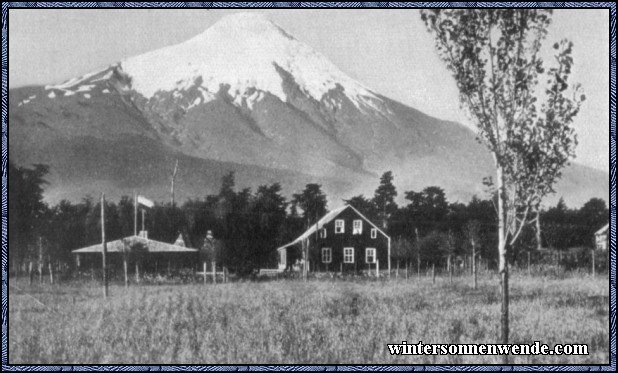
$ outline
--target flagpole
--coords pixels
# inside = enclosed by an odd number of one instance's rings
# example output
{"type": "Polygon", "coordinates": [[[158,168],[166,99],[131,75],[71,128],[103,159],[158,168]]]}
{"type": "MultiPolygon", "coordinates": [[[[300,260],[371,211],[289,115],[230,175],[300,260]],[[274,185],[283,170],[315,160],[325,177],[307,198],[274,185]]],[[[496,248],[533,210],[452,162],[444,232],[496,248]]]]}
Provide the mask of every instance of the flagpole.
{"type": "Polygon", "coordinates": [[[137,236],[137,195],[134,189],[134,236],[137,236]]]}
{"type": "Polygon", "coordinates": [[[108,296],[108,288],[107,265],[107,245],[105,231],[105,194],[101,193],[101,228],[102,250],[102,269],[103,273],[104,293],[104,297],[107,298],[108,296]]]}

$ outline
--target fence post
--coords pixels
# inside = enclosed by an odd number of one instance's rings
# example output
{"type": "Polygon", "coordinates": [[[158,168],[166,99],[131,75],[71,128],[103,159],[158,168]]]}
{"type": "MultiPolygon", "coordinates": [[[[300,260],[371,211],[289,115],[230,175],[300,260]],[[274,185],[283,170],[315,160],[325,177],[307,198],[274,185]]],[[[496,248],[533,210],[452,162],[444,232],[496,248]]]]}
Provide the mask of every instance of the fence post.
{"type": "Polygon", "coordinates": [[[216,284],[216,262],[213,261],[211,264],[212,266],[212,270],[213,284],[216,284]]]}
{"type": "Polygon", "coordinates": [[[123,257],[123,264],[124,276],[125,288],[128,288],[128,265],[126,255],[128,254],[124,253],[126,254],[123,257]]]}
{"type": "Polygon", "coordinates": [[[53,270],[53,266],[50,259],[50,261],[48,263],[48,267],[50,279],[50,284],[54,284],[53,270]]]}
{"type": "Polygon", "coordinates": [[[432,263],[432,283],[435,284],[435,263],[432,263]]]}
{"type": "Polygon", "coordinates": [[[136,261],[135,267],[135,271],[136,283],[139,283],[140,279],[139,281],[139,262],[136,261]]]}
{"type": "Polygon", "coordinates": [[[32,285],[34,273],[33,268],[33,262],[31,259],[29,262],[29,285],[32,285]]]}
{"type": "Polygon", "coordinates": [[[207,269],[206,262],[207,261],[203,261],[203,282],[205,286],[206,283],[207,269]]]}
{"type": "Polygon", "coordinates": [[[474,289],[476,290],[478,285],[477,284],[477,274],[476,257],[476,253],[474,253],[472,257],[472,265],[473,277],[474,289]]]}
{"type": "Polygon", "coordinates": [[[452,270],[451,255],[449,254],[447,259],[448,263],[447,262],[449,277],[449,283],[452,283],[452,270]]]}
{"type": "Polygon", "coordinates": [[[527,266],[528,276],[531,276],[531,254],[529,250],[527,253],[527,266]]]}
{"type": "Polygon", "coordinates": [[[379,260],[376,260],[376,278],[379,278],[380,277],[379,270],[379,260]]]}
{"type": "Polygon", "coordinates": [[[595,277],[596,273],[595,262],[595,253],[594,248],[592,251],[591,249],[592,263],[592,277],[595,277]]]}

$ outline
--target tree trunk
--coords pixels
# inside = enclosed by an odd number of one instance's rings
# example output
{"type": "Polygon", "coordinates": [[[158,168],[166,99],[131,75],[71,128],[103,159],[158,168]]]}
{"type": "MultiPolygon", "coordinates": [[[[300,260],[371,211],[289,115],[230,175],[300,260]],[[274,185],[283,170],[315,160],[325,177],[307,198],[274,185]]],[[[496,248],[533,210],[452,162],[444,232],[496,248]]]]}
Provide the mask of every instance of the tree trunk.
{"type": "Polygon", "coordinates": [[[536,214],[536,238],[537,250],[541,250],[542,248],[541,233],[540,214],[540,207],[537,207],[536,214]]]}
{"type": "MultiPolygon", "coordinates": [[[[508,273],[506,231],[506,212],[504,204],[505,199],[504,190],[504,180],[502,167],[497,166],[498,210],[498,243],[499,263],[498,270],[500,275],[501,281],[501,343],[506,344],[509,340],[509,310],[508,273]]],[[[508,355],[504,355],[503,359],[503,363],[508,364],[508,355]]]]}

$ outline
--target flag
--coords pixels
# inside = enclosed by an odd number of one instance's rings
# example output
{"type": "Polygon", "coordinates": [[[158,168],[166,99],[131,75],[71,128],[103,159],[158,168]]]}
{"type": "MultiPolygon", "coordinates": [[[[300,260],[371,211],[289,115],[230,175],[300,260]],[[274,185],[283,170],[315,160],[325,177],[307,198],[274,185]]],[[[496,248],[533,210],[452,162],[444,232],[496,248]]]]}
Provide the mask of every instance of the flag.
{"type": "Polygon", "coordinates": [[[154,207],[154,202],[138,194],[137,199],[138,204],[140,204],[146,207],[150,208],[154,207]]]}

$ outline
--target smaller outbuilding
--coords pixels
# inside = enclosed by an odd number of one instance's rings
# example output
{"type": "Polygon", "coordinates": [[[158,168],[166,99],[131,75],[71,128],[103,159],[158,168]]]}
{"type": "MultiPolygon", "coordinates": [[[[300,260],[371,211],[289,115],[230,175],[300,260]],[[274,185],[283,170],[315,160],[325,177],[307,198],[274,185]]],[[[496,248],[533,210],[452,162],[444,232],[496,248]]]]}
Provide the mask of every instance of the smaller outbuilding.
{"type": "MultiPolygon", "coordinates": [[[[198,249],[186,248],[182,236],[173,244],[149,239],[147,232],[143,231],[139,235],[126,237],[121,239],[111,241],[106,243],[109,265],[109,269],[122,268],[125,257],[131,262],[137,264],[145,271],[158,271],[172,266],[175,268],[186,267],[193,268],[197,262],[198,256],[198,249]]],[[[71,251],[75,256],[77,267],[99,267],[102,259],[102,243],[89,246],[71,251]]]]}
{"type": "Polygon", "coordinates": [[[595,248],[598,250],[607,251],[609,246],[609,223],[602,228],[595,232],[595,248]]]}

